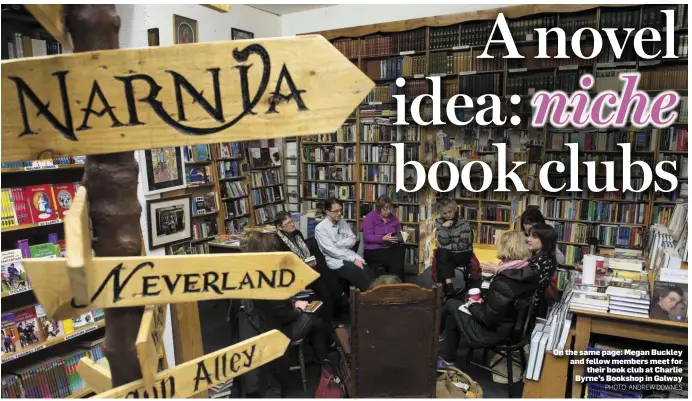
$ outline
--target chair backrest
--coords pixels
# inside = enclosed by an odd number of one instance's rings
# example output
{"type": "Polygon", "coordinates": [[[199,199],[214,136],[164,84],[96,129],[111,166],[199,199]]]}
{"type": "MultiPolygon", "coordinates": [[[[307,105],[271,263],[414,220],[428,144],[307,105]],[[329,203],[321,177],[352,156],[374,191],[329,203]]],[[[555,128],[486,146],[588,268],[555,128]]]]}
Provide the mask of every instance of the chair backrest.
{"type": "Polygon", "coordinates": [[[351,394],[352,398],[374,397],[378,398],[399,397],[413,397],[417,398],[434,397],[435,393],[438,339],[438,324],[440,309],[440,286],[436,285],[430,289],[425,289],[413,284],[392,284],[379,286],[370,291],[361,292],[351,286],[351,355],[353,387],[355,394],[351,394]]]}
{"type": "Polygon", "coordinates": [[[521,298],[515,301],[514,308],[517,316],[511,335],[511,343],[514,344],[526,339],[532,331],[535,320],[534,305],[535,293],[531,293],[530,296],[521,298]]]}

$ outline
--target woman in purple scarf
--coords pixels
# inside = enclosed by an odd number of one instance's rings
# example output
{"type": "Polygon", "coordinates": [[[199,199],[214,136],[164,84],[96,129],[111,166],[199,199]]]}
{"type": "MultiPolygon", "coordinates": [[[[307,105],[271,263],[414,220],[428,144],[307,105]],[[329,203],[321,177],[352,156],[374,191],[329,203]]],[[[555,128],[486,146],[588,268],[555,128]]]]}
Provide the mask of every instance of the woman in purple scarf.
{"type": "Polygon", "coordinates": [[[397,235],[401,230],[401,225],[398,218],[392,212],[392,203],[389,198],[384,196],[377,199],[374,210],[369,213],[365,218],[363,222],[364,258],[368,266],[381,265],[386,273],[397,276],[404,282],[404,269],[405,249],[399,242],[397,235]]]}

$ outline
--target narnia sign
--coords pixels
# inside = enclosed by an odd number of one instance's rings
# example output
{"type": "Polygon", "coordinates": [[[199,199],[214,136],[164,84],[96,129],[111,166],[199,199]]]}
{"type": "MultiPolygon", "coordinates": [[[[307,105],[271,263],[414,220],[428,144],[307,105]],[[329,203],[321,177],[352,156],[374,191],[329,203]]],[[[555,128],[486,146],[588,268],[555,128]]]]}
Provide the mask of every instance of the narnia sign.
{"type": "Polygon", "coordinates": [[[299,37],[216,42],[136,49],[99,51],[6,61],[2,63],[2,161],[30,160],[48,150],[57,156],[109,153],[150,148],[292,136],[335,131],[375,85],[322,36],[311,35],[299,37]]]}

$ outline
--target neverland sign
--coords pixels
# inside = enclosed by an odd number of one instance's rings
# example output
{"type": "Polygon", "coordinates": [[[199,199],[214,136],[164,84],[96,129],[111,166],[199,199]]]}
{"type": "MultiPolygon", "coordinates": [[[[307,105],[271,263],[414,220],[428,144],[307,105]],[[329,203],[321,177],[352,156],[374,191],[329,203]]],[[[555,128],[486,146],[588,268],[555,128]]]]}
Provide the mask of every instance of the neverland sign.
{"type": "Polygon", "coordinates": [[[317,35],[300,37],[203,43],[125,50],[109,50],[2,62],[2,161],[31,160],[46,151],[52,151],[54,157],[79,154],[97,154],[169,146],[281,137],[335,131],[373,87],[373,82],[324,38],[317,35]]]}

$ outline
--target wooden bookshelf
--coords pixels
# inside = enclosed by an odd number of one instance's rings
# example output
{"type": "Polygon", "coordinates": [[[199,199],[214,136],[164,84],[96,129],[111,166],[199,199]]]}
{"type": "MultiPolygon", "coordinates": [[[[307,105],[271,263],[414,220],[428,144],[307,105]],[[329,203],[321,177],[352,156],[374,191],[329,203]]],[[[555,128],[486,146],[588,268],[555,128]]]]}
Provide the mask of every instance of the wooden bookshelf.
{"type": "Polygon", "coordinates": [[[246,142],[246,152],[248,160],[249,170],[247,175],[249,212],[250,227],[268,225],[272,225],[274,217],[278,212],[287,210],[285,203],[287,198],[285,187],[285,180],[283,168],[283,141],[275,139],[270,139],[265,143],[258,141],[246,142]],[[253,149],[259,151],[261,156],[266,159],[267,153],[271,164],[261,165],[254,164],[251,160],[253,149]],[[274,162],[272,152],[278,152],[278,162],[274,162]]]}
{"type": "Polygon", "coordinates": [[[247,163],[245,142],[228,142],[230,143],[219,144],[214,146],[214,166],[217,179],[215,188],[217,195],[217,202],[219,206],[218,220],[220,232],[227,233],[235,232],[237,230],[231,229],[234,225],[239,227],[249,224],[249,218],[247,224],[243,219],[248,217],[250,213],[247,171],[247,163]],[[233,214],[229,214],[230,207],[226,203],[235,201],[240,202],[244,201],[247,205],[247,213],[233,214]],[[239,183],[244,192],[236,197],[230,196],[224,196],[228,194],[228,186],[237,185],[239,183]]]}
{"type": "MultiPolygon", "coordinates": [[[[508,107],[523,120],[518,127],[479,127],[473,124],[460,129],[449,125],[442,128],[445,133],[458,130],[464,135],[476,133],[476,142],[461,150],[464,156],[482,155],[486,153],[480,146],[477,132],[486,130],[489,138],[499,136],[519,138],[527,164],[540,167],[549,153],[564,153],[545,149],[549,128],[533,129],[527,125],[531,111],[528,101],[534,91],[559,89],[569,93],[578,88],[578,76],[590,72],[596,79],[595,88],[608,83],[608,75],[622,67],[653,76],[668,69],[677,70],[678,81],[687,63],[686,53],[681,60],[641,60],[628,48],[620,60],[614,60],[612,49],[604,48],[600,56],[590,60],[577,59],[568,51],[569,59],[534,59],[537,49],[537,36],[532,28],[560,26],[570,35],[578,29],[586,26],[596,28],[625,26],[632,27],[649,26],[662,28],[662,20],[648,17],[663,9],[676,9],[676,50],[687,30],[687,6],[639,5],[633,6],[597,5],[522,5],[495,9],[317,32],[333,42],[340,51],[375,81],[377,85],[354,115],[358,129],[359,140],[364,118],[396,119],[396,107],[391,98],[392,93],[405,94],[408,101],[420,94],[433,92],[427,76],[440,76],[443,107],[451,96],[461,92],[472,97],[487,93],[494,93],[507,100],[514,94],[521,96],[522,104],[508,107]],[[518,60],[504,59],[499,47],[490,47],[489,51],[496,58],[485,60],[475,58],[484,50],[498,12],[504,12],[518,48],[526,58],[518,60]],[[393,83],[399,75],[407,79],[406,88],[396,88],[393,83]]],[[[530,203],[540,207],[543,202],[534,200],[544,195],[537,178],[530,175],[526,166],[524,183],[530,188],[528,199],[520,196],[500,202],[475,195],[454,196],[461,206],[476,207],[478,218],[471,219],[477,232],[487,225],[513,230],[521,213],[530,203]],[[481,210],[491,203],[510,205],[513,212],[510,222],[491,221],[481,216],[481,210]]],[[[655,78],[642,87],[652,93],[671,87],[686,88],[687,84],[666,78],[667,86],[661,88],[655,78]]],[[[670,205],[672,200],[655,200],[652,194],[644,200],[633,202],[648,204],[647,215],[640,226],[644,227],[649,223],[653,204],[670,205]]],[[[660,152],[657,147],[643,152],[633,152],[633,161],[638,156],[651,156],[655,161],[679,151],[660,152]]],[[[620,151],[584,151],[589,156],[613,156],[620,151]]],[[[632,203],[622,199],[608,199],[618,210],[632,203]]],[[[639,221],[619,224],[623,227],[639,227],[639,221]]],[[[587,49],[593,39],[584,37],[582,46],[587,49]]],[[[548,52],[555,51],[553,41],[549,43],[548,52]]],[[[586,221],[590,225],[598,226],[602,222],[586,221]]],[[[577,220],[557,219],[571,224],[577,220]]],[[[357,202],[363,203],[361,196],[357,196],[357,202]]],[[[686,95],[686,89],[681,89],[681,95],[686,95]]],[[[364,145],[361,141],[357,143],[359,149],[364,145]]],[[[364,181],[356,181],[357,188],[364,181]]]]}

